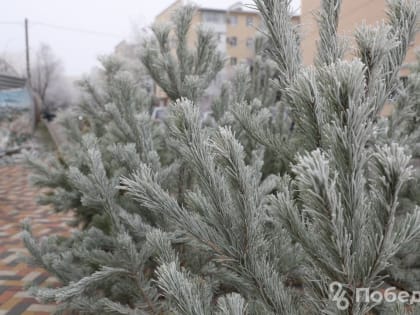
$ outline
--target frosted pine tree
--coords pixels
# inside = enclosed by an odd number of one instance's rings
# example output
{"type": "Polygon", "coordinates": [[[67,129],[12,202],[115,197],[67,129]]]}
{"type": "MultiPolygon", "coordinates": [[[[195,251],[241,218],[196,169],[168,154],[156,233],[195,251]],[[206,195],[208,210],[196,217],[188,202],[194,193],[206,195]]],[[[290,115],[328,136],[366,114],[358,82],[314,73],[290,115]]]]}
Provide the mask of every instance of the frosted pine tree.
{"type": "Polygon", "coordinates": [[[121,174],[125,174],[134,169],[136,164],[141,160],[150,162],[156,168],[160,168],[159,147],[159,138],[163,138],[161,126],[154,124],[150,117],[151,98],[138,86],[129,72],[124,69],[123,64],[118,58],[112,56],[102,58],[102,68],[97,75],[96,79],[85,78],[80,83],[84,95],[80,105],[71,112],[66,114],[63,119],[63,129],[66,133],[66,143],[61,144],[58,156],[53,157],[46,163],[32,159],[27,159],[34,171],[32,178],[34,184],[43,187],[54,188],[39,199],[42,204],[51,204],[59,211],[75,210],[76,216],[75,224],[89,225],[96,216],[101,213],[101,209],[87,208],[81,201],[81,191],[71,183],[68,175],[70,167],[78,168],[83,172],[88,168],[88,147],[84,146],[83,138],[85,133],[89,133],[100,139],[98,145],[105,160],[105,166],[108,176],[118,178],[121,174]]]}
{"type": "Polygon", "coordinates": [[[162,132],[162,126],[153,122],[149,113],[149,97],[140,89],[117,59],[112,57],[103,59],[103,69],[97,81],[86,80],[81,83],[87,94],[75,114],[66,119],[64,124],[67,128],[69,143],[61,150],[58,158],[45,162],[29,160],[36,173],[33,177],[34,184],[54,189],[41,199],[43,203],[52,204],[60,211],[75,211],[77,226],[84,229],[67,238],[53,236],[37,240],[33,238],[29,223],[25,223],[23,237],[26,246],[31,254],[30,261],[44,268],[61,281],[63,287],[56,289],[41,289],[33,287],[29,290],[43,302],[60,302],[58,310],[74,310],[94,314],[125,314],[130,309],[153,314],[159,312],[158,292],[152,285],[151,273],[154,268],[150,258],[157,254],[147,237],[157,225],[164,227],[164,222],[157,223],[156,217],[151,216],[123,195],[117,187],[121,176],[130,174],[143,162],[159,173],[159,180],[166,188],[171,187],[171,178],[176,172],[176,164],[162,165],[157,149],[162,132]],[[84,118],[82,122],[78,119],[79,115],[84,118]]]}
{"type": "MultiPolygon", "coordinates": [[[[167,24],[156,24],[152,26],[153,36],[143,43],[143,51],[141,55],[141,60],[158,87],[163,90],[172,102],[184,96],[196,102],[200,101],[205,92],[224,65],[223,56],[217,49],[217,40],[213,31],[202,26],[192,30],[191,25],[196,9],[193,5],[187,5],[175,11],[171,18],[171,22],[167,24]],[[190,47],[188,38],[194,38],[194,46],[190,47]]],[[[192,185],[192,177],[186,165],[182,164],[179,170],[178,181],[178,195],[181,202],[184,198],[185,190],[192,185]]]]}
{"type": "Polygon", "coordinates": [[[153,37],[144,42],[144,50],[141,55],[142,62],[155,82],[167,95],[173,101],[185,97],[197,102],[222,68],[223,68],[223,56],[217,49],[217,43],[215,35],[212,30],[201,27],[195,29],[191,29],[191,24],[193,17],[196,12],[196,8],[190,4],[177,10],[173,14],[171,23],[165,24],[157,24],[152,27],[153,37]],[[188,41],[188,35],[193,33],[194,43],[194,48],[190,47],[188,41]]]}
{"type": "MultiPolygon", "coordinates": [[[[410,72],[406,78],[398,85],[398,89],[392,100],[393,104],[393,110],[389,117],[382,119],[381,123],[383,127],[378,134],[378,141],[382,141],[386,143],[395,142],[400,143],[408,154],[412,157],[410,163],[414,168],[414,177],[410,184],[405,186],[400,193],[400,202],[397,211],[399,218],[403,217],[407,212],[411,212],[416,206],[420,206],[420,199],[418,193],[420,186],[420,166],[419,162],[420,128],[418,122],[420,118],[419,93],[420,83],[418,56],[417,57],[417,63],[410,66],[410,72]]],[[[389,269],[391,276],[389,280],[394,286],[398,287],[402,290],[411,291],[417,290],[420,284],[420,272],[418,265],[420,258],[418,251],[420,244],[419,239],[416,238],[401,250],[393,260],[393,262],[389,269]]]]}
{"type": "Polygon", "coordinates": [[[272,160],[277,161],[278,165],[268,168],[277,171],[284,172],[292,159],[294,151],[291,147],[291,138],[290,131],[297,122],[292,122],[293,114],[293,107],[288,107],[282,94],[294,78],[299,69],[301,61],[301,54],[299,46],[299,31],[298,26],[294,25],[291,20],[290,1],[280,1],[276,2],[270,1],[264,2],[256,1],[256,7],[259,11],[265,23],[262,31],[266,38],[266,45],[265,54],[270,62],[272,69],[268,75],[268,85],[276,95],[276,102],[269,107],[259,105],[261,98],[239,102],[231,104],[230,112],[234,115],[242,129],[246,131],[249,137],[264,146],[266,152],[270,154],[272,160]]]}
{"type": "MultiPolygon", "coordinates": [[[[132,102],[122,102],[116,115],[97,127],[97,131],[82,137],[83,167],[71,166],[65,176],[79,197],[74,199],[83,206],[103,215],[107,230],[93,225],[65,241],[52,237],[36,243],[27,225],[24,239],[35,260],[62,280],[63,287],[55,289],[31,288],[35,295],[42,300],[59,302],[62,310],[76,310],[91,314],[369,314],[403,314],[410,309],[403,305],[380,305],[356,300],[356,289],[380,290],[390,275],[389,270],[397,254],[420,234],[420,215],[416,208],[397,217],[401,191],[413,176],[405,149],[393,140],[386,144],[376,139],[380,126],[377,115],[388,98],[396,92],[399,70],[414,32],[417,8],[414,0],[389,0],[387,23],[373,27],[362,26],[355,34],[357,56],[344,61],[342,41],[337,34],[340,0],[323,0],[319,17],[321,39],[314,67],[304,67],[300,62],[299,35],[290,18],[290,0],[255,0],[256,6],[264,19],[269,56],[276,64],[271,87],[279,98],[277,105],[287,109],[293,121],[290,137],[285,137],[277,125],[280,111],[267,111],[266,106],[252,107],[250,102],[261,101],[259,97],[244,97],[228,108],[248,136],[287,163],[281,173],[263,174],[264,160],[260,153],[250,158],[234,131],[237,125],[206,128],[200,122],[198,101],[206,81],[215,72],[208,67],[202,81],[195,75],[182,77],[182,69],[167,47],[169,32],[158,32],[154,45],[157,58],[147,57],[157,70],[162,67],[166,91],[170,98],[180,98],[170,106],[166,122],[169,148],[194,177],[194,182],[185,189],[182,201],[166,186],[173,173],[164,171],[150,137],[150,128],[144,130],[123,114],[132,102]],[[111,134],[128,145],[122,157],[109,160],[108,154],[120,155],[102,145],[111,134]],[[341,283],[349,306],[342,311],[332,298],[329,286],[333,281],[341,283]],[[152,144],[143,151],[137,148],[137,141],[152,144]],[[182,90],[192,82],[191,91],[182,90]]],[[[109,108],[95,110],[101,119],[106,119],[109,108]]],[[[123,96],[131,85],[127,82],[118,86],[123,96]]],[[[182,21],[191,14],[188,9],[176,15],[182,21]]],[[[121,94],[115,93],[113,103],[118,104],[121,94]]]]}
{"type": "MultiPolygon", "coordinates": [[[[283,176],[272,189],[278,190],[276,194],[261,198],[259,185],[267,186],[255,172],[255,164],[247,165],[244,160],[243,150],[228,128],[222,128],[214,137],[199,129],[196,113],[187,101],[181,101],[173,110],[169,122],[170,131],[177,148],[203,183],[188,198],[184,207],[175,207],[171,196],[162,191],[153,179],[153,172],[146,167],[122,182],[137,201],[151,211],[169,218],[195,242],[211,253],[216,266],[213,277],[230,284],[246,301],[249,313],[298,314],[320,313],[339,314],[366,314],[380,309],[374,302],[356,301],[356,288],[379,290],[387,277],[387,269],[400,248],[419,235],[420,216],[417,208],[396,222],[400,191],[413,175],[409,165],[409,158],[399,144],[382,145],[373,143],[378,112],[396,88],[398,73],[414,31],[416,20],[415,1],[389,1],[387,23],[374,27],[361,26],[356,33],[357,58],[344,62],[342,43],[337,34],[340,1],[323,1],[319,17],[321,43],[319,44],[315,67],[303,68],[299,61],[297,35],[289,19],[288,1],[261,0],[256,3],[265,21],[269,37],[273,44],[272,59],[277,61],[279,74],[276,86],[282,94],[282,101],[292,110],[297,136],[295,142],[286,143],[268,128],[262,128],[264,121],[246,111],[246,104],[238,105],[235,114],[253,137],[262,144],[289,158],[292,164],[290,173],[283,176]],[[273,251],[264,228],[268,222],[275,223],[277,235],[289,249],[293,244],[303,251],[304,261],[302,274],[304,293],[313,304],[297,303],[295,289],[284,287],[286,271],[274,263],[281,255],[279,251],[273,251]],[[335,281],[343,285],[349,306],[341,311],[331,299],[328,285],[335,281]],[[293,241],[287,245],[289,234],[293,241]]],[[[181,314],[195,314],[194,305],[209,305],[208,288],[204,287],[198,298],[187,293],[205,279],[189,275],[176,258],[172,263],[164,262],[158,270],[158,283],[175,311],[181,314]]],[[[294,266],[296,260],[279,266],[294,266]]],[[[199,313],[212,313],[203,307],[199,313]]],[[[237,305],[243,303],[238,296],[237,305]]]]}
{"type": "MultiPolygon", "coordinates": [[[[25,223],[24,241],[32,256],[30,260],[46,269],[63,283],[63,288],[54,290],[30,288],[34,295],[44,302],[61,302],[59,310],[73,310],[96,314],[100,313],[125,314],[128,310],[156,314],[161,312],[162,304],[158,299],[157,289],[151,283],[155,263],[151,259],[157,254],[153,242],[154,228],[159,227],[165,231],[171,231],[165,220],[159,219],[128,199],[117,187],[121,176],[130,174],[144,163],[160,175],[155,178],[167,189],[177,192],[179,163],[166,156],[171,153],[165,147],[165,132],[162,124],[154,122],[150,116],[150,97],[144,93],[133,75],[116,56],[102,58],[102,68],[95,80],[85,79],[80,84],[85,94],[82,102],[75,112],[64,120],[63,124],[67,132],[68,144],[62,147],[58,156],[46,162],[28,159],[34,171],[33,182],[38,186],[51,188],[50,192],[41,198],[42,204],[51,204],[59,211],[74,211],[76,215],[75,225],[84,230],[64,239],[53,236],[36,241],[31,234],[30,224],[25,223]]],[[[192,56],[198,72],[188,77],[187,81],[194,84],[200,82],[197,93],[215,77],[210,72],[217,70],[218,53],[215,49],[212,33],[205,31],[200,34],[202,55],[192,56]],[[214,70],[206,70],[213,66],[214,70]]],[[[184,21],[194,12],[190,6],[178,11],[174,21],[180,28],[189,26],[184,21]]],[[[167,240],[183,243],[178,237],[170,235],[167,240]]],[[[173,62],[177,67],[186,60],[173,62]]],[[[190,58],[193,54],[188,54],[182,58],[190,58]]]]}
{"type": "Polygon", "coordinates": [[[250,133],[247,132],[248,124],[243,124],[241,120],[235,118],[236,110],[250,114],[258,112],[258,120],[273,133],[277,133],[284,138],[289,138],[291,129],[293,125],[286,107],[279,102],[279,93],[272,81],[276,78],[276,70],[275,63],[267,52],[269,45],[269,40],[264,36],[258,36],[254,41],[254,47],[255,59],[251,65],[240,65],[235,67],[234,72],[231,79],[222,86],[220,96],[213,101],[212,110],[212,114],[219,126],[230,126],[243,146],[246,154],[247,160],[253,159],[256,154],[264,156],[264,176],[284,169],[286,167],[283,157],[273,153],[268,147],[261,146],[250,133]]]}
{"type": "Polygon", "coordinates": [[[262,162],[259,158],[251,165],[245,164],[244,150],[228,128],[222,128],[211,136],[200,128],[198,109],[189,100],[180,100],[171,109],[171,115],[168,120],[169,131],[174,147],[185,161],[189,161],[191,169],[199,180],[197,189],[188,193],[185,205],[177,205],[176,200],[156,183],[155,176],[149,167],[144,166],[130,178],[124,179],[122,183],[133,197],[153,213],[167,218],[175,227],[186,234],[187,242],[201,251],[201,255],[208,256],[208,261],[197,276],[192,274],[180,262],[176,255],[172,254],[175,260],[163,261],[157,271],[158,285],[163,291],[174,312],[181,314],[216,314],[219,304],[214,305],[215,293],[232,298],[235,304],[244,308],[246,303],[251,313],[295,314],[299,308],[297,301],[300,297],[285,288],[283,276],[298,266],[299,250],[282,231],[282,227],[268,217],[264,210],[268,196],[279,184],[278,179],[273,176],[261,181],[261,170],[262,162]],[[273,256],[274,252],[285,254],[273,256]]]}

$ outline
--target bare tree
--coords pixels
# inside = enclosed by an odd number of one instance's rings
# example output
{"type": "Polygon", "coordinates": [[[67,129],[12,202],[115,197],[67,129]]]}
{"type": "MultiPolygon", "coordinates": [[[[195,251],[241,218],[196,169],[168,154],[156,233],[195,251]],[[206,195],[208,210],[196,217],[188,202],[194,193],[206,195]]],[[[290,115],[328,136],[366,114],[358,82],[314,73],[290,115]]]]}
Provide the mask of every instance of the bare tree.
{"type": "Polygon", "coordinates": [[[46,44],[41,44],[40,48],[37,51],[32,70],[32,75],[31,84],[34,91],[38,94],[42,101],[44,112],[50,112],[55,110],[58,108],[68,106],[68,100],[72,98],[70,96],[71,92],[71,88],[64,78],[64,69],[61,61],[53,52],[50,46],[46,44]]]}
{"type": "Polygon", "coordinates": [[[61,64],[57,57],[53,54],[52,50],[47,44],[42,44],[36,54],[36,60],[34,68],[33,67],[32,81],[31,83],[34,90],[38,93],[44,103],[46,99],[48,88],[50,87],[51,83],[58,75],[61,69],[61,64]]]}
{"type": "Polygon", "coordinates": [[[18,72],[16,70],[5,58],[1,57],[0,58],[0,74],[4,74],[9,75],[18,76],[18,72]]]}

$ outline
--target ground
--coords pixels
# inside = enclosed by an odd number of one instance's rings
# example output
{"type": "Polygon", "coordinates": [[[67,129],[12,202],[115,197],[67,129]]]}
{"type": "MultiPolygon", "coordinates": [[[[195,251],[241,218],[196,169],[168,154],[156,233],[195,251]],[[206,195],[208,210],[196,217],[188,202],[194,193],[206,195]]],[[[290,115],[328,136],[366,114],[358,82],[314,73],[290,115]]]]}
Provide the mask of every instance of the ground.
{"type": "Polygon", "coordinates": [[[70,215],[57,214],[47,207],[37,205],[36,198],[40,191],[32,187],[28,180],[29,172],[23,165],[0,166],[0,315],[40,315],[50,314],[54,309],[54,305],[40,305],[24,291],[25,284],[32,282],[44,286],[58,285],[56,280],[48,275],[44,270],[21,262],[20,255],[28,255],[20,237],[20,224],[23,219],[30,218],[32,222],[33,231],[36,236],[55,234],[68,234],[70,230],[67,223],[71,220],[70,215]]]}

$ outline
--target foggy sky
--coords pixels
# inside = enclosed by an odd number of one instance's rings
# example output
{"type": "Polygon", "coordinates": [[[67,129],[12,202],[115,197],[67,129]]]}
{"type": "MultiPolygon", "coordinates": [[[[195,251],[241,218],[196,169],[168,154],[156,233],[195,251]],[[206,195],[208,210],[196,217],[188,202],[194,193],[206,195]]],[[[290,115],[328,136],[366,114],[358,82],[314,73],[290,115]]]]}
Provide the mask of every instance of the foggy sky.
{"type": "MultiPolygon", "coordinates": [[[[78,76],[89,71],[93,66],[97,65],[96,59],[98,55],[111,53],[116,44],[124,39],[128,39],[134,34],[133,29],[151,24],[156,15],[175,0],[37,0],[1,0],[0,21],[0,57],[5,56],[12,59],[21,72],[24,68],[23,59],[25,46],[24,31],[24,20],[26,16],[29,21],[30,49],[34,51],[38,48],[41,42],[51,46],[54,52],[63,62],[67,76],[78,76]],[[90,33],[84,31],[92,31],[97,33],[90,33]]],[[[206,6],[225,8],[237,1],[233,0],[199,0],[193,2],[206,6]]],[[[251,3],[251,0],[245,0],[244,3],[251,3]]]]}

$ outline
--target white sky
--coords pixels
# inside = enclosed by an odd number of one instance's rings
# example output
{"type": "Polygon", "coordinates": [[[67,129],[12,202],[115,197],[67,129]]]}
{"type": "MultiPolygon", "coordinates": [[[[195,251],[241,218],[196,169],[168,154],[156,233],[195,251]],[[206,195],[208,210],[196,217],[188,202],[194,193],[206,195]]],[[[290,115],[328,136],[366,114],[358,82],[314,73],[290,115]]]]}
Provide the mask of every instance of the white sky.
{"type": "MultiPolygon", "coordinates": [[[[28,17],[29,23],[30,47],[32,51],[37,49],[41,42],[50,45],[54,52],[63,62],[67,75],[74,76],[89,72],[91,68],[97,64],[96,59],[98,55],[111,53],[116,44],[132,35],[135,26],[145,26],[150,24],[156,15],[175,0],[37,0],[0,0],[1,4],[0,19],[0,56],[12,57],[16,60],[22,60],[25,45],[24,32],[24,18],[28,17]],[[94,31],[98,33],[81,32],[84,30],[94,31]],[[69,31],[72,29],[81,31],[69,31]]],[[[200,0],[195,2],[203,6],[226,8],[237,1],[233,0],[200,0]]],[[[25,64],[18,64],[18,70],[25,69],[25,64]]],[[[294,0],[296,8],[300,0],[294,0]]],[[[251,0],[245,0],[244,3],[251,3],[251,0]]]]}

